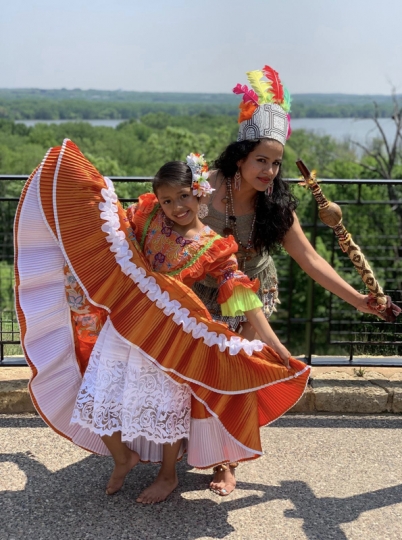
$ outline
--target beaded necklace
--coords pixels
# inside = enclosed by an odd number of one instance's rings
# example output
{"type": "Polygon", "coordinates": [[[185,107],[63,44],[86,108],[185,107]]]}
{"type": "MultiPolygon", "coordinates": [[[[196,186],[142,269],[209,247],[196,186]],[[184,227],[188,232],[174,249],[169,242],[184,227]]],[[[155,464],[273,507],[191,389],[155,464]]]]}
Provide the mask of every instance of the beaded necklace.
{"type": "Polygon", "coordinates": [[[221,201],[225,204],[225,227],[223,231],[224,236],[233,235],[239,247],[239,251],[236,255],[244,270],[246,261],[252,260],[251,252],[253,248],[253,243],[252,243],[256,217],[256,211],[254,214],[249,236],[246,246],[242,243],[239,237],[237,226],[237,219],[235,215],[234,208],[233,194],[232,190],[231,179],[227,178],[226,181],[226,195],[221,201]],[[240,253],[241,250],[244,253],[240,253]]]}

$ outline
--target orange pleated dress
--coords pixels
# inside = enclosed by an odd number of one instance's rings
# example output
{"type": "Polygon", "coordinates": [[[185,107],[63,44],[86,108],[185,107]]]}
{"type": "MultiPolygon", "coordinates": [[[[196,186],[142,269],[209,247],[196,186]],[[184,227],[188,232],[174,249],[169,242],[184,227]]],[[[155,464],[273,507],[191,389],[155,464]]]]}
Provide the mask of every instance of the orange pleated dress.
{"type": "MultiPolygon", "coordinates": [[[[76,444],[92,452],[109,455],[100,436],[120,431],[127,445],[139,453],[142,461],[161,462],[163,444],[183,440],[179,457],[187,450],[188,464],[201,468],[224,462],[254,459],[262,455],[259,427],[270,423],[290,409],[303,395],[309,376],[309,367],[292,357],[290,371],[282,365],[276,353],[258,340],[248,342],[213,320],[199,299],[188,287],[209,269],[220,272],[216,260],[230,242],[205,229],[208,242],[201,238],[197,258],[190,249],[187,262],[177,269],[177,258],[160,249],[152,259],[145,256],[152,222],[157,225],[156,201],[144,200],[143,226],[136,229],[119,203],[111,181],[96,170],[71,141],[65,140],[62,146],[50,149],[41,164],[31,175],[23,190],[15,221],[15,253],[16,305],[24,352],[33,372],[29,387],[35,407],[50,427],[76,444]]],[[[232,285],[226,273],[222,296],[229,295],[232,285]]],[[[184,240],[174,237],[173,247],[186,248],[184,240]]]]}

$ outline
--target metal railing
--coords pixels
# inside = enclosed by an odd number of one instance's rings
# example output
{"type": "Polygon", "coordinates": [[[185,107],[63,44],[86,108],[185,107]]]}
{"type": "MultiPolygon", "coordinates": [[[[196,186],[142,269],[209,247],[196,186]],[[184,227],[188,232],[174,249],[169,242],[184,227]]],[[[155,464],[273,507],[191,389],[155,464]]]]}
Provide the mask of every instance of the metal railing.
{"type": "MultiPolygon", "coordinates": [[[[356,312],[352,307],[315,284],[284,251],[273,255],[279,275],[279,288],[281,303],[271,319],[272,326],[281,339],[294,354],[316,365],[382,365],[393,366],[402,365],[402,322],[387,323],[372,316],[356,312]]],[[[345,223],[348,227],[348,219],[364,224],[357,230],[351,230],[355,241],[360,245],[385,290],[397,305],[402,306],[402,253],[401,226],[396,216],[393,223],[382,223],[382,218],[386,206],[390,217],[390,208],[402,208],[402,199],[389,197],[387,186],[402,186],[402,180],[329,179],[322,180],[322,184],[342,186],[341,197],[327,193],[327,197],[342,206],[345,223]],[[378,191],[375,199],[366,199],[365,186],[378,186],[378,191]]],[[[21,188],[27,177],[16,175],[0,175],[0,365],[7,365],[10,356],[23,353],[19,347],[19,331],[13,308],[13,247],[12,224],[19,197],[5,193],[5,182],[21,188]]],[[[311,195],[302,197],[302,204],[308,205],[310,220],[301,224],[312,244],[351,285],[364,292],[364,286],[348,258],[338,249],[333,232],[319,221],[317,207],[311,195]]],[[[117,193],[122,182],[128,185],[150,181],[151,177],[110,177],[116,184],[117,193]]],[[[134,196],[119,198],[125,204],[135,200],[134,196]]],[[[296,184],[299,180],[291,179],[289,183],[296,184]]]]}

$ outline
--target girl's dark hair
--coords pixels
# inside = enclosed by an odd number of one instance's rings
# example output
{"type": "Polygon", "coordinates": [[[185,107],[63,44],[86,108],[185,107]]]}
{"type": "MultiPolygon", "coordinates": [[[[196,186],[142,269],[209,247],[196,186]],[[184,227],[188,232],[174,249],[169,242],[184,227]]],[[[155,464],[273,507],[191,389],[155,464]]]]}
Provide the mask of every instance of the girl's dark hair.
{"type": "MultiPolygon", "coordinates": [[[[268,197],[266,192],[258,192],[256,200],[256,218],[253,243],[255,249],[260,252],[265,251],[269,252],[282,243],[286,233],[294,223],[293,212],[297,206],[297,198],[291,193],[289,185],[281,177],[281,166],[274,182],[274,188],[272,194],[268,197]]],[[[255,140],[248,140],[231,143],[218,158],[214,164],[215,168],[221,171],[225,178],[232,178],[237,170],[237,162],[247,157],[258,145],[262,139],[255,140]]]]}
{"type": "Polygon", "coordinates": [[[155,194],[157,195],[158,188],[163,185],[180,186],[186,186],[191,187],[192,181],[192,173],[190,167],[186,163],[179,161],[172,161],[163,165],[156,174],[152,182],[152,187],[155,194]]]}

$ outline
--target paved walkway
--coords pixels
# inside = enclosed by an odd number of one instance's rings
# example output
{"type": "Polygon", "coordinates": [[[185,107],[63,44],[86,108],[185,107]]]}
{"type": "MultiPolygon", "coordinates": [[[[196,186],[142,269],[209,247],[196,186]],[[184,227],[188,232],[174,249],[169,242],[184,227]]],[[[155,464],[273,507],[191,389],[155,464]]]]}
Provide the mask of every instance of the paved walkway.
{"type": "Polygon", "coordinates": [[[43,424],[38,415],[0,415],[0,539],[60,540],[165,539],[212,539],[327,540],[331,539],[402,540],[402,417],[398,415],[365,416],[287,415],[273,425],[262,430],[265,456],[259,460],[240,466],[238,470],[238,490],[228,498],[220,498],[207,490],[209,472],[191,469],[184,461],[179,464],[180,487],[164,504],[145,506],[135,503],[135,497],[153,478],[157,468],[151,465],[141,465],[130,474],[122,491],[113,497],[104,496],[104,488],[111,469],[111,459],[90,455],[58,436],[43,424]]]}

